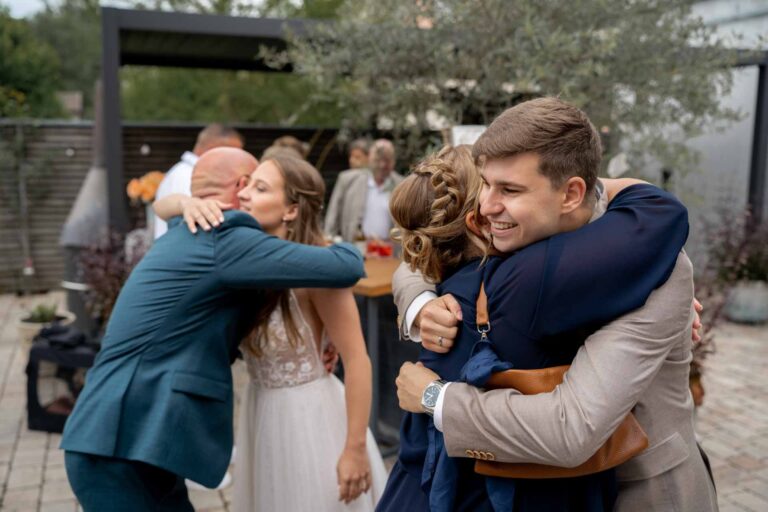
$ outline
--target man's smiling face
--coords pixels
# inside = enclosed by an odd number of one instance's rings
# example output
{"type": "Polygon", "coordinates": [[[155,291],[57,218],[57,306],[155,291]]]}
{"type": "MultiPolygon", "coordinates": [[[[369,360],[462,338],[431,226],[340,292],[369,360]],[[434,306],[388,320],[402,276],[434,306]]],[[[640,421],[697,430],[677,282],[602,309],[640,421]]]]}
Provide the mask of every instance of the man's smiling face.
{"type": "Polygon", "coordinates": [[[481,213],[490,224],[490,231],[493,236],[493,245],[498,251],[506,253],[515,251],[560,232],[560,225],[564,193],[559,187],[554,187],[550,180],[539,172],[539,156],[535,153],[522,153],[515,156],[487,161],[481,170],[483,185],[480,197],[481,213]]]}

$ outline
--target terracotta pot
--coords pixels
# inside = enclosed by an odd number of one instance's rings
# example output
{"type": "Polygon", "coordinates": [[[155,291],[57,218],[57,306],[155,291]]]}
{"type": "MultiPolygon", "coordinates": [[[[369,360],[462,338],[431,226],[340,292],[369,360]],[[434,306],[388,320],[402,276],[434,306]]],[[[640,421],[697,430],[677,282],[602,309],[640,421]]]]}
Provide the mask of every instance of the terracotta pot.
{"type": "MultiPolygon", "coordinates": [[[[25,321],[24,319],[20,319],[17,324],[18,334],[23,346],[27,347],[31,346],[32,341],[42,328],[51,327],[52,322],[42,323],[25,321]]],[[[71,325],[75,320],[75,315],[68,311],[58,311],[56,314],[58,322],[62,325],[71,325]]]]}
{"type": "Polygon", "coordinates": [[[696,407],[700,407],[703,403],[705,395],[705,391],[701,381],[701,374],[697,375],[692,375],[689,379],[689,385],[693,399],[694,405],[696,407]]]}

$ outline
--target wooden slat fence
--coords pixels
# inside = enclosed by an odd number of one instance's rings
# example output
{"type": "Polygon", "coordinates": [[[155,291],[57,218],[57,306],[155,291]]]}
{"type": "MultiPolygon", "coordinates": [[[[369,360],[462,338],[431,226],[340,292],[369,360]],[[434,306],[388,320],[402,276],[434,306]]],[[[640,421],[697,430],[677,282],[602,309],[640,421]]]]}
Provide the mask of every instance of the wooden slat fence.
{"type": "MultiPolygon", "coordinates": [[[[88,122],[15,122],[4,120],[0,122],[0,247],[0,293],[56,289],[64,276],[63,252],[58,242],[61,230],[91,163],[92,124],[88,122]],[[36,275],[23,277],[22,224],[18,208],[18,178],[13,156],[20,149],[30,177],[28,185],[29,213],[27,217],[29,240],[36,275]],[[18,130],[23,131],[23,144],[16,144],[18,130]]],[[[192,148],[197,134],[204,125],[138,124],[124,124],[124,169],[127,180],[153,170],[165,171],[177,162],[183,152],[192,148]],[[140,148],[146,144],[150,152],[143,155],[140,148]]],[[[337,130],[331,129],[237,126],[246,139],[246,149],[258,157],[277,137],[291,134],[304,141],[315,141],[308,160],[315,165],[324,154],[321,171],[326,182],[328,196],[339,172],[347,167],[345,154],[336,142],[337,130]]],[[[130,207],[133,223],[143,223],[143,208],[130,207]]]]}

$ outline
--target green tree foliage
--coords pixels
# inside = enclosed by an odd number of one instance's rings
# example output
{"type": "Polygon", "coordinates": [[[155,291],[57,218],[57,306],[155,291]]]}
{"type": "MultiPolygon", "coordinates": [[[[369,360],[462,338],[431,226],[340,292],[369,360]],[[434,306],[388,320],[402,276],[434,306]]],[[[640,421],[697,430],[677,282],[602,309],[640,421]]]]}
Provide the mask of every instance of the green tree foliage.
{"type": "Polygon", "coordinates": [[[0,6],[0,117],[39,117],[60,115],[61,109],[55,95],[58,85],[59,62],[55,53],[51,47],[36,37],[26,21],[12,18],[7,8],[0,6]]]}
{"type": "Polygon", "coordinates": [[[503,109],[535,96],[556,95],[585,109],[602,132],[608,134],[609,152],[617,152],[620,145],[629,150],[633,165],[639,157],[652,156],[675,168],[692,161],[683,141],[720,121],[734,119],[737,114],[721,106],[719,99],[730,91],[732,55],[701,20],[690,15],[691,0],[476,0],[423,0],[415,3],[396,0],[350,0],[338,9],[342,19],[321,26],[306,37],[294,36],[288,54],[272,55],[276,67],[290,60],[314,85],[314,98],[335,103],[347,115],[352,126],[369,126],[373,119],[391,127],[396,137],[416,152],[434,124],[488,123],[503,109]],[[670,126],[678,127],[679,139],[670,138],[670,126]]]}
{"type": "Polygon", "coordinates": [[[316,126],[338,126],[342,117],[334,104],[321,104],[309,101],[311,83],[304,77],[286,73],[221,71],[216,70],[166,68],[126,67],[121,74],[123,118],[130,120],[165,120],[238,122],[287,125],[316,126]]]}
{"type": "Polygon", "coordinates": [[[94,85],[100,74],[101,42],[101,32],[98,0],[63,0],[54,4],[49,3],[30,20],[31,25],[39,38],[45,41],[57,52],[60,63],[61,77],[59,89],[69,91],[79,91],[83,94],[86,118],[92,114],[92,106],[94,85]]]}

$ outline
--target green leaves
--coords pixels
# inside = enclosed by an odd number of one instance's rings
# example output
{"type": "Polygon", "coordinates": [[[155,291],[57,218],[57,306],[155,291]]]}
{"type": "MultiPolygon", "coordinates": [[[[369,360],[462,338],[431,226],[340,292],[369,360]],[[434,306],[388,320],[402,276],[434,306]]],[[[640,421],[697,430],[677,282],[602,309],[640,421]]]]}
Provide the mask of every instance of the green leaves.
{"type": "Polygon", "coordinates": [[[13,19],[6,8],[0,8],[0,117],[31,117],[55,115],[61,111],[54,94],[57,88],[59,64],[56,54],[50,46],[36,38],[26,21],[13,19]]]}
{"type": "Polygon", "coordinates": [[[736,115],[720,106],[719,98],[730,90],[732,56],[702,21],[690,16],[689,0],[550,0],[500,0],[403,2],[395,0],[357,0],[339,9],[342,18],[303,38],[293,37],[289,55],[296,68],[314,84],[313,98],[336,103],[352,127],[364,129],[377,120],[388,120],[395,135],[416,155],[421,150],[414,134],[442,127],[433,120],[443,117],[445,124],[489,123],[503,108],[537,95],[557,95],[585,109],[598,127],[606,125],[613,134],[607,157],[619,151],[619,144],[631,135],[638,144],[630,149],[634,168],[642,157],[654,156],[666,158],[677,145],[653,133],[661,126],[679,125],[682,140],[719,120],[735,119],[736,115]]]}

